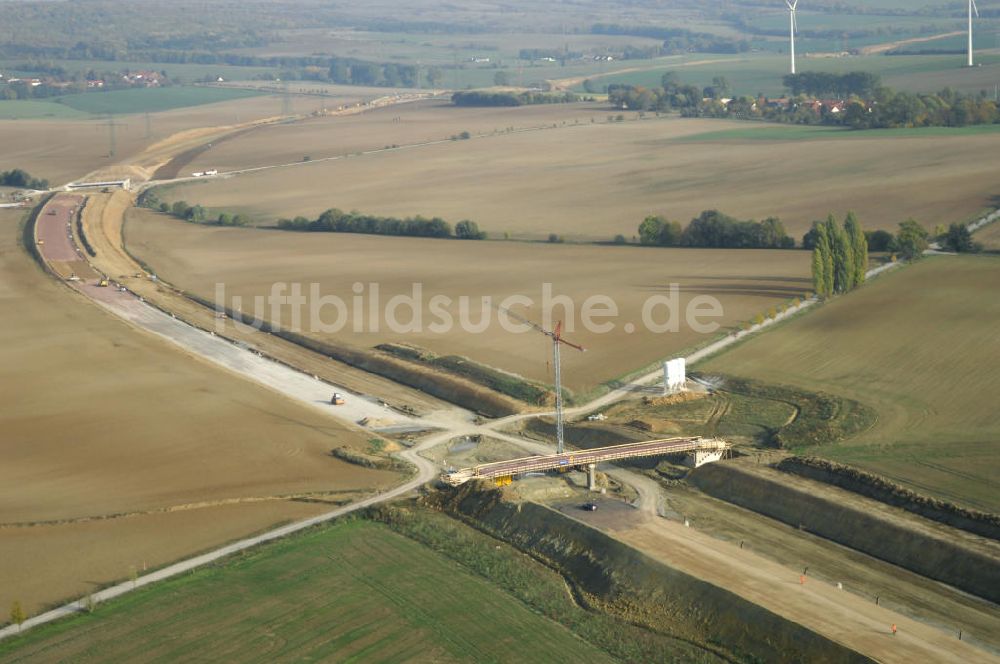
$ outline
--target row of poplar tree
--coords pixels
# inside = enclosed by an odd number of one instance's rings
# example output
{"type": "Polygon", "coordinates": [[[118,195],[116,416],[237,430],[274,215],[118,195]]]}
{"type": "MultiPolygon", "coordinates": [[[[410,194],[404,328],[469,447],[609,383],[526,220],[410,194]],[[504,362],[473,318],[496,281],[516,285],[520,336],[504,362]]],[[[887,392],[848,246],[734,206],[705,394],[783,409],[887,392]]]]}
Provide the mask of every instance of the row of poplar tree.
{"type": "Polygon", "coordinates": [[[816,240],[813,252],[812,271],[815,292],[818,296],[827,297],[835,293],[845,293],[864,283],[868,262],[868,243],[864,232],[854,212],[849,212],[842,226],[838,224],[832,213],[825,222],[818,222],[813,226],[816,233],[816,240]]]}

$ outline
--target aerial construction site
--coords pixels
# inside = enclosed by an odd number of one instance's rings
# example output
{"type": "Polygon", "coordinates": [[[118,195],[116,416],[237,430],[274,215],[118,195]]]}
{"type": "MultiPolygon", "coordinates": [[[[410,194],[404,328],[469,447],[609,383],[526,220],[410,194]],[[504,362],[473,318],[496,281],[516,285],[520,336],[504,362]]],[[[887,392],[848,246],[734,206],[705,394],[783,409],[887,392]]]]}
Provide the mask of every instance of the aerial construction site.
{"type": "Polygon", "coordinates": [[[250,2],[238,17],[211,1],[195,27],[183,8],[108,3],[107,34],[127,39],[129,53],[102,49],[101,13],[82,4],[44,22],[38,2],[12,3],[10,20],[22,36],[47,24],[51,64],[33,61],[41,46],[0,37],[0,125],[0,341],[0,661],[245,661],[1000,662],[1000,428],[993,397],[999,376],[995,157],[1000,119],[988,94],[1000,57],[973,38],[989,12],[840,5],[834,10],[752,3],[724,15],[682,0],[646,7],[593,3],[405,7],[391,0],[364,6],[250,2]],[[855,46],[829,36],[847,24],[855,46]]]}

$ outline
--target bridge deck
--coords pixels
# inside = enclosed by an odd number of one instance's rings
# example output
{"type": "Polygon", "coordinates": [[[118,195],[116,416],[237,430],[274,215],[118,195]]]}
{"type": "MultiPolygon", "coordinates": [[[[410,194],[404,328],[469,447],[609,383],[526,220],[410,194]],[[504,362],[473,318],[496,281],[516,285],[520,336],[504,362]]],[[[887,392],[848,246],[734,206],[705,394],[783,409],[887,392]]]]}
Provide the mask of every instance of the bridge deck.
{"type": "Polygon", "coordinates": [[[727,449],[730,445],[723,440],[693,437],[662,439],[568,452],[561,454],[531,456],[505,461],[484,464],[444,474],[441,479],[446,483],[456,486],[472,479],[504,477],[559,468],[591,464],[620,459],[663,455],[701,450],[714,450],[727,449]]]}

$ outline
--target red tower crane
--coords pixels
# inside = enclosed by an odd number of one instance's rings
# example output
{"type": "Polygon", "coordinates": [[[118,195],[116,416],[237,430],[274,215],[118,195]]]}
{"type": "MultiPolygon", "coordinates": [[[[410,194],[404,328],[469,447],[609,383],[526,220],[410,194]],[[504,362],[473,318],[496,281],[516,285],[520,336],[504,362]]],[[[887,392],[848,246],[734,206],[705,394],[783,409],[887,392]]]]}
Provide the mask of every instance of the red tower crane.
{"type": "Polygon", "coordinates": [[[562,395],[561,384],[560,349],[562,344],[582,352],[586,352],[586,349],[561,337],[562,321],[557,322],[554,332],[549,330],[503,307],[497,306],[498,311],[502,312],[511,318],[530,327],[535,330],[551,338],[553,343],[553,362],[555,378],[556,421],[557,429],[557,454],[563,454],[564,448],[563,401],[562,395]]]}

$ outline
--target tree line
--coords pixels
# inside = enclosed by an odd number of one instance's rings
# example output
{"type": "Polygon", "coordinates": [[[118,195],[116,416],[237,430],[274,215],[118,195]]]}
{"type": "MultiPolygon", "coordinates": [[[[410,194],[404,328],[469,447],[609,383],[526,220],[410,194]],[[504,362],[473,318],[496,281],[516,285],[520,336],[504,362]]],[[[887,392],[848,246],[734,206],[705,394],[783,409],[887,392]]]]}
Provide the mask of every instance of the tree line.
{"type": "Polygon", "coordinates": [[[814,97],[835,96],[847,102],[837,113],[825,106],[817,115],[801,98],[791,100],[783,107],[761,109],[764,118],[807,124],[826,124],[846,126],[856,129],[943,126],[959,126],[1000,123],[1000,115],[996,102],[988,98],[985,91],[975,94],[964,94],[947,88],[936,93],[912,93],[896,91],[882,84],[878,75],[864,72],[850,72],[842,75],[809,72],[784,76],[784,83],[794,96],[809,95],[814,97]]]}
{"type": "Polygon", "coordinates": [[[783,225],[779,219],[771,217],[759,222],[751,220],[739,220],[715,210],[708,210],[691,220],[685,228],[679,222],[668,220],[661,216],[647,216],[639,226],[638,231],[640,243],[644,245],[686,247],[722,248],[794,248],[794,239],[787,235],[783,225]]]}
{"type": "MultiPolygon", "coordinates": [[[[608,99],[612,105],[618,108],[641,111],[665,111],[695,108],[702,102],[704,90],[694,85],[681,83],[675,72],[666,72],[661,79],[661,86],[649,88],[642,86],[619,84],[609,85],[607,89],[608,99]]],[[[715,82],[720,83],[725,81],[724,77],[716,77],[715,82]]],[[[721,94],[726,86],[717,86],[721,94]]],[[[585,90],[589,81],[584,81],[585,90]]]]}
{"type": "Polygon", "coordinates": [[[37,190],[47,190],[49,187],[49,180],[34,177],[22,169],[17,168],[0,173],[0,186],[4,186],[37,190]]]}
{"type": "Polygon", "coordinates": [[[824,297],[837,293],[847,292],[864,283],[868,262],[869,251],[888,252],[908,260],[918,260],[930,246],[931,241],[935,239],[946,249],[957,252],[976,252],[981,250],[982,246],[973,241],[970,232],[965,224],[956,223],[947,228],[941,227],[933,234],[912,219],[901,222],[896,234],[881,230],[868,233],[863,230],[854,213],[849,212],[842,227],[838,225],[832,213],[824,222],[814,222],[812,229],[803,237],[803,246],[813,250],[812,271],[814,290],[817,295],[824,297]]]}
{"type": "Polygon", "coordinates": [[[487,234],[480,230],[476,222],[468,220],[458,221],[453,230],[449,223],[438,217],[426,218],[419,215],[406,218],[384,217],[353,212],[345,212],[334,208],[324,211],[315,221],[301,216],[292,219],[284,218],[277,221],[277,227],[284,230],[315,232],[332,232],[400,236],[481,240],[486,238],[487,234]]]}
{"type": "Polygon", "coordinates": [[[877,74],[861,71],[856,71],[843,74],[821,72],[804,72],[785,75],[783,79],[784,87],[788,89],[792,95],[810,95],[815,97],[832,96],[843,98],[854,96],[870,99],[881,86],[881,78],[877,74]]]}
{"type": "MultiPolygon", "coordinates": [[[[761,119],[799,124],[821,124],[861,129],[945,126],[953,127],[1000,123],[1000,106],[983,91],[977,94],[965,94],[948,88],[933,94],[899,92],[880,84],[878,75],[855,71],[844,75],[824,74],[799,74],[785,77],[786,84],[799,93],[792,97],[779,100],[747,96],[731,97],[730,86],[724,77],[716,77],[711,86],[702,87],[679,83],[676,73],[668,72],[663,76],[661,87],[648,88],[643,86],[614,84],[607,87],[609,103],[616,107],[630,110],[663,112],[676,110],[686,117],[728,117],[740,119],[761,119]],[[815,96],[837,95],[836,103],[817,102],[815,96]]],[[[585,90],[593,87],[590,81],[584,81],[585,90]]]]}
{"type": "Polygon", "coordinates": [[[192,205],[182,200],[171,203],[160,201],[154,189],[148,189],[141,194],[138,199],[139,206],[161,212],[189,222],[207,225],[241,227],[249,225],[250,219],[245,215],[226,212],[215,212],[198,204],[192,205]]]}
{"type": "MultiPolygon", "coordinates": [[[[959,253],[974,253],[982,251],[982,245],[974,241],[966,224],[954,223],[947,227],[940,225],[932,233],[911,218],[899,224],[898,232],[894,234],[886,230],[864,231],[865,240],[869,252],[897,255],[907,260],[912,260],[920,257],[933,241],[938,242],[943,249],[959,253]]],[[[803,249],[815,250],[821,233],[820,227],[828,222],[814,221],[811,229],[802,238],[803,249]]]]}
{"type": "Polygon", "coordinates": [[[177,201],[172,204],[161,203],[158,208],[160,212],[167,213],[184,220],[194,223],[209,225],[241,227],[249,225],[250,221],[248,217],[242,214],[233,214],[225,211],[216,213],[198,204],[190,205],[184,201],[177,201]]]}
{"type": "Polygon", "coordinates": [[[467,91],[454,92],[451,98],[453,104],[457,106],[474,107],[512,107],[525,105],[571,103],[578,100],[577,96],[570,92],[555,94],[532,92],[513,93],[509,92],[467,91]]]}
{"type": "Polygon", "coordinates": [[[842,226],[837,223],[832,213],[825,222],[816,222],[810,232],[814,235],[812,265],[812,272],[814,291],[818,296],[827,297],[835,293],[845,293],[864,283],[868,264],[868,243],[864,232],[854,212],[849,212],[842,226]]]}

